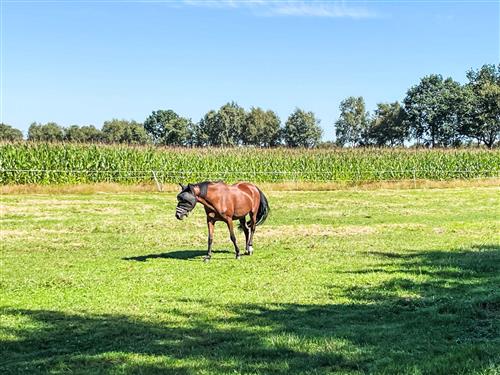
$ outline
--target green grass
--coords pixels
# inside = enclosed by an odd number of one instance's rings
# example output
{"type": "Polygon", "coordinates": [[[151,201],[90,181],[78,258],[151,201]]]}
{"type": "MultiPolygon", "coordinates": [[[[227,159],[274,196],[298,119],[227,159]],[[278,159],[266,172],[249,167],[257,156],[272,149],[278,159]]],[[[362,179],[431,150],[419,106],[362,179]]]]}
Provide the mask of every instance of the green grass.
{"type": "Polygon", "coordinates": [[[498,187],[429,190],[305,192],[267,192],[272,209],[268,222],[256,231],[254,256],[235,261],[227,230],[221,222],[216,225],[213,261],[202,263],[206,245],[205,213],[199,206],[192,216],[180,223],[174,219],[175,194],[157,193],[68,195],[2,195],[2,245],[0,291],[0,374],[36,373],[96,373],[255,374],[283,373],[498,374],[500,370],[500,264],[498,187]]]}
{"type": "Polygon", "coordinates": [[[131,147],[120,145],[50,144],[23,142],[19,143],[0,143],[0,184],[68,184],[106,182],[131,183],[152,182],[152,171],[156,171],[158,179],[166,183],[172,183],[221,179],[228,181],[250,180],[256,182],[307,181],[320,182],[356,182],[419,179],[441,180],[500,177],[500,150],[472,149],[315,149],[205,148],[201,149],[175,148],[131,147]]]}

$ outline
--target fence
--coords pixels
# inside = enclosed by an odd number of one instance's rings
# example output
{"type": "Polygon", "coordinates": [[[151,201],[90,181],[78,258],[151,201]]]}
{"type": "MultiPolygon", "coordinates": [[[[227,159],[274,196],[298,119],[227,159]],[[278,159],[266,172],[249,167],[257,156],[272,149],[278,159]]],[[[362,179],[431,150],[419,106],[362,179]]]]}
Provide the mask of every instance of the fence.
{"type": "Polygon", "coordinates": [[[336,171],[326,172],[302,171],[237,171],[231,170],[206,172],[192,171],[146,170],[92,170],[82,169],[78,170],[64,169],[0,169],[0,184],[67,184],[112,182],[128,184],[143,183],[155,183],[160,192],[164,183],[178,183],[195,182],[207,180],[223,180],[227,182],[234,182],[238,180],[243,180],[255,182],[309,182],[356,183],[412,181],[416,184],[420,180],[427,180],[484,179],[500,178],[500,171],[496,169],[463,169],[459,170],[435,169],[402,169],[370,170],[354,168],[347,174],[336,171]]]}

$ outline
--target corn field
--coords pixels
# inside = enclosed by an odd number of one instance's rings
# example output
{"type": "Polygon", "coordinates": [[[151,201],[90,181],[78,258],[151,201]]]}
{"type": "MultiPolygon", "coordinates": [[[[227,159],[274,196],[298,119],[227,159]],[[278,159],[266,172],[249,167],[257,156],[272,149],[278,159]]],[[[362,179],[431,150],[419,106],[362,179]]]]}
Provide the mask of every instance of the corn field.
{"type": "Polygon", "coordinates": [[[139,183],[152,181],[154,171],[158,179],[165,183],[190,182],[221,179],[227,182],[246,180],[255,182],[316,181],[356,182],[419,179],[441,180],[498,177],[500,173],[500,150],[470,149],[431,150],[425,149],[320,149],[313,150],[280,148],[276,149],[243,148],[221,149],[204,148],[200,149],[139,147],[115,145],[50,144],[22,142],[0,144],[0,184],[71,184],[101,182],[139,183]]]}

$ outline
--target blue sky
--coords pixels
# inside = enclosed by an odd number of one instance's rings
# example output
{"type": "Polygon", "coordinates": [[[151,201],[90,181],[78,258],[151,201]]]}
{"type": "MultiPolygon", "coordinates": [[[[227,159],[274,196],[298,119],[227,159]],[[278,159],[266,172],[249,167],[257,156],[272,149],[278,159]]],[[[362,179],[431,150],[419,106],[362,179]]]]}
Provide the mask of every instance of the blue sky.
{"type": "Polygon", "coordinates": [[[26,132],[30,123],[54,121],[64,126],[93,124],[100,128],[105,120],[120,118],[142,121],[154,110],[171,108],[181,115],[197,121],[210,109],[215,109],[229,101],[235,101],[246,108],[257,106],[275,110],[284,122],[295,107],[313,111],[321,121],[325,139],[332,139],[340,101],[349,95],[364,96],[369,110],[373,110],[377,102],[402,100],[407,89],[425,75],[437,73],[465,82],[465,70],[500,61],[499,3],[495,1],[283,1],[254,0],[250,1],[158,1],[1,0],[2,20],[2,81],[1,120],[26,132]]]}

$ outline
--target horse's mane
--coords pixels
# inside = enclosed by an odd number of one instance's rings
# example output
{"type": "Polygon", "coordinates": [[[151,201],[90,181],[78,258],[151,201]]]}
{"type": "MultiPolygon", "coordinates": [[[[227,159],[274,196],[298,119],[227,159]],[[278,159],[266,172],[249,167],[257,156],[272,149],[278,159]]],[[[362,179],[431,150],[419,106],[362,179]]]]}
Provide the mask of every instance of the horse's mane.
{"type": "Polygon", "coordinates": [[[200,197],[204,198],[206,197],[209,184],[224,183],[222,180],[218,180],[216,181],[205,181],[198,183],[194,184],[194,186],[197,186],[200,190],[200,197]]]}
{"type": "Polygon", "coordinates": [[[208,185],[213,182],[209,181],[205,181],[203,182],[197,183],[196,186],[198,186],[200,190],[200,197],[205,198],[207,194],[208,185]]]}

